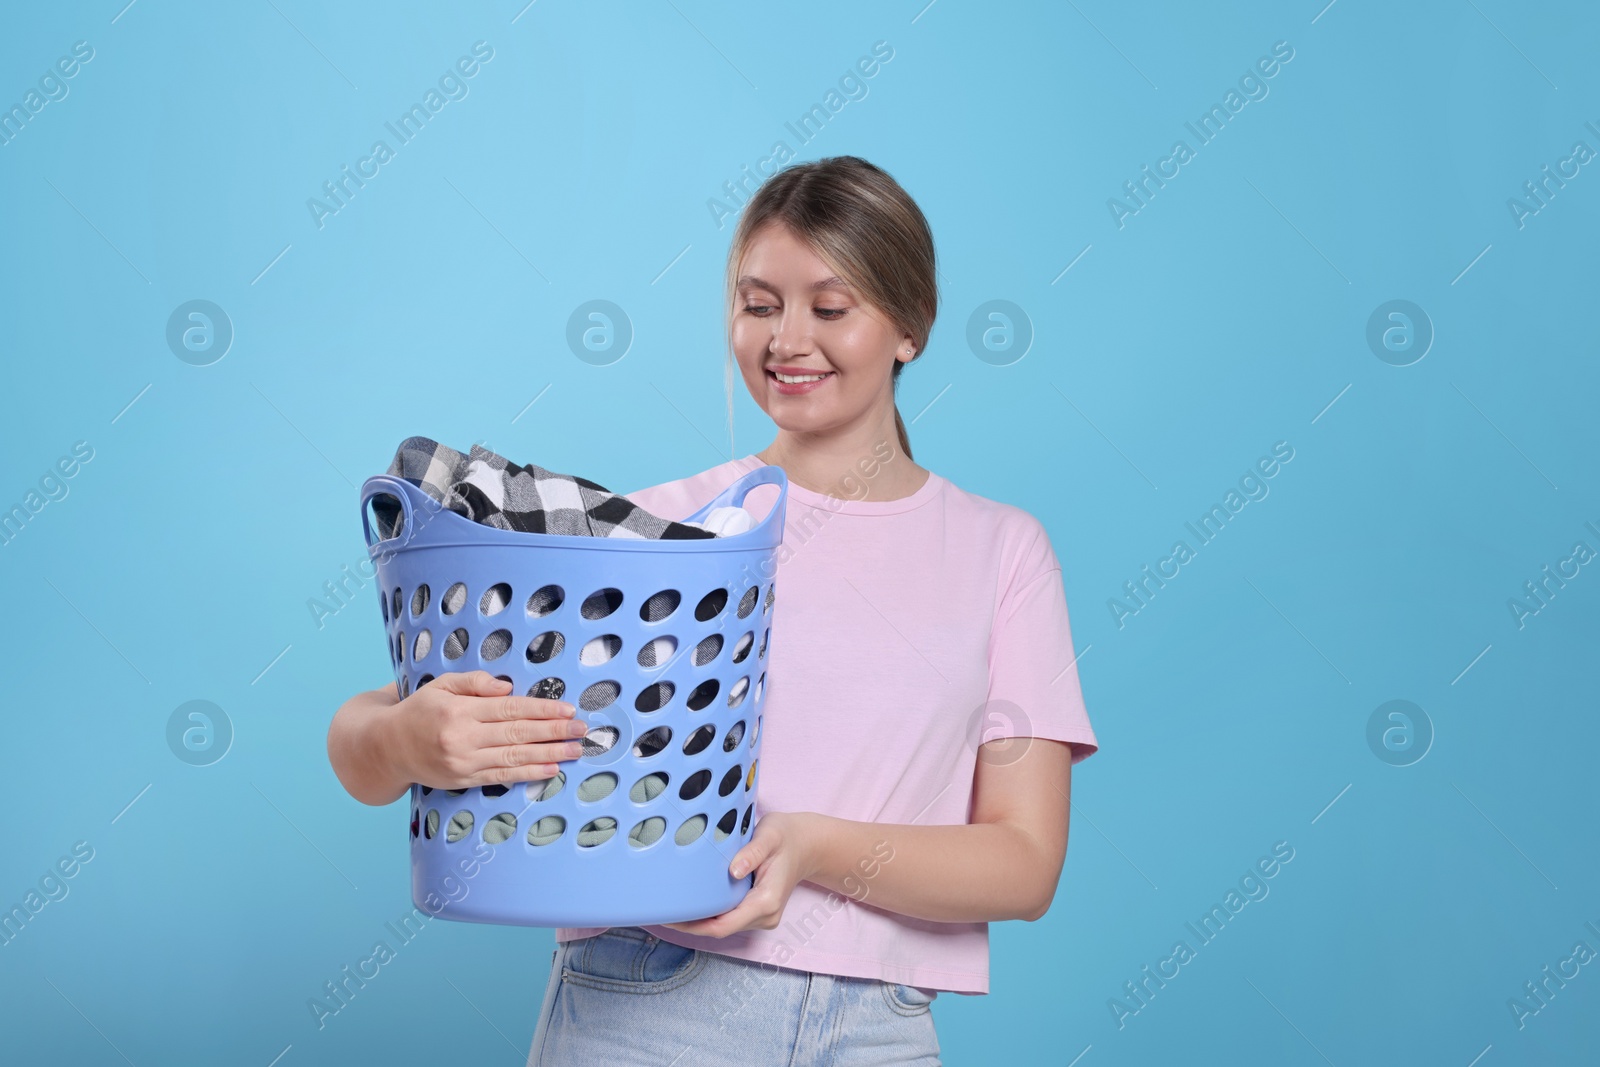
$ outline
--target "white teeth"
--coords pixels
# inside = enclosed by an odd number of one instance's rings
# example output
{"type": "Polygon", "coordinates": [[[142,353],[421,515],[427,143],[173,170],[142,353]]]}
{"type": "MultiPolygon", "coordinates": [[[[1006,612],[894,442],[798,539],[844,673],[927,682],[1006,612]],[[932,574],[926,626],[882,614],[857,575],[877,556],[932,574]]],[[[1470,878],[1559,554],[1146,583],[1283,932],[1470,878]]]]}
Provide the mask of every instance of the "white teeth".
{"type": "Polygon", "coordinates": [[[816,381],[820,380],[826,376],[826,374],[821,374],[805,376],[798,376],[788,375],[774,371],[775,377],[782,382],[792,384],[816,381]]]}

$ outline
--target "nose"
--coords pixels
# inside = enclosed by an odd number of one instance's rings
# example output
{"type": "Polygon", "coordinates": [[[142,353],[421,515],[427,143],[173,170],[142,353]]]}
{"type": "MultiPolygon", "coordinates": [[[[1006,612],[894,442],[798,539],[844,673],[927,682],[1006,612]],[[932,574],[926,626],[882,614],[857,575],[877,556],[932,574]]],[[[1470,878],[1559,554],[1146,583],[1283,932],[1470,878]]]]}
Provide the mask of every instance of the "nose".
{"type": "Polygon", "coordinates": [[[785,309],[779,316],[775,325],[771,345],[771,352],[781,359],[808,353],[812,349],[809,322],[805,315],[785,309]]]}

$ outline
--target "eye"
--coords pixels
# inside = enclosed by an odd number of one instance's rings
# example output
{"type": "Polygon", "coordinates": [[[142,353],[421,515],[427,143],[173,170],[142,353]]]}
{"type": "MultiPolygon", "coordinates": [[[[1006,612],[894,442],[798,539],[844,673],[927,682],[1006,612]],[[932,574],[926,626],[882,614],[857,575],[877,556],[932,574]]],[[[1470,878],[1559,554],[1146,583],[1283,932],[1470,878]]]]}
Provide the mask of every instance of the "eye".
{"type": "Polygon", "coordinates": [[[846,313],[847,309],[841,308],[816,308],[818,314],[823,316],[827,319],[832,320],[839,318],[846,313]]]}
{"type": "Polygon", "coordinates": [[[753,313],[772,310],[769,305],[747,305],[744,309],[745,311],[753,313]]]}

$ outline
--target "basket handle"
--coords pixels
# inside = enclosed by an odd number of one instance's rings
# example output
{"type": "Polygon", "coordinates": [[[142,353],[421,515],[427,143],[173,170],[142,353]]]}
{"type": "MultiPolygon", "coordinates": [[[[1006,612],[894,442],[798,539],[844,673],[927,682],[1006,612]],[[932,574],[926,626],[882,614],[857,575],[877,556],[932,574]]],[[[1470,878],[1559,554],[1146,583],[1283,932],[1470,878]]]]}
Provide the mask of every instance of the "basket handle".
{"type": "Polygon", "coordinates": [[[742,476],[692,515],[680,522],[702,522],[715,508],[727,506],[741,506],[748,493],[757,486],[771,484],[780,486],[780,498],[764,519],[745,534],[764,531],[780,516],[786,495],[787,477],[783,467],[775,465],[766,465],[742,476]]]}
{"type": "Polygon", "coordinates": [[[394,540],[409,536],[414,529],[414,495],[420,492],[408,482],[388,475],[377,475],[367,478],[361,487],[360,506],[364,538],[369,549],[384,540],[394,540]],[[384,539],[377,536],[370,526],[369,503],[380,494],[398,498],[402,514],[401,521],[393,537],[384,539]]]}

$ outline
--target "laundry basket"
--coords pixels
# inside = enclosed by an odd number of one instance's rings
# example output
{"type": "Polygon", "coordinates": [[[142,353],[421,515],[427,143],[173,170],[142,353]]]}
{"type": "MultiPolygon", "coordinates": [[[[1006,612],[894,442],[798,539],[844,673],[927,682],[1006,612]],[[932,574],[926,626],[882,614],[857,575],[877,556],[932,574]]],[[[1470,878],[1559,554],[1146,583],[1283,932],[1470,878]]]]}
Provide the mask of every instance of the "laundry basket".
{"type": "Polygon", "coordinates": [[[719,914],[735,906],[754,883],[753,875],[734,880],[727,867],[752,833],[778,547],[783,536],[787,481],[781,466],[766,466],[744,475],[684,522],[700,522],[717,506],[738,506],[756,485],[779,485],[778,499],[762,521],[741,534],[703,539],[641,539],[526,533],[489,527],[449,510],[407,480],[382,474],[363,482],[360,509],[399,692],[404,697],[441,674],[481,669],[513,683],[513,693],[564,699],[590,727],[582,757],[562,761],[557,778],[457,790],[412,784],[409,808],[413,902],[435,916],[462,921],[537,926],[621,926],[682,921],[719,914]]]}

